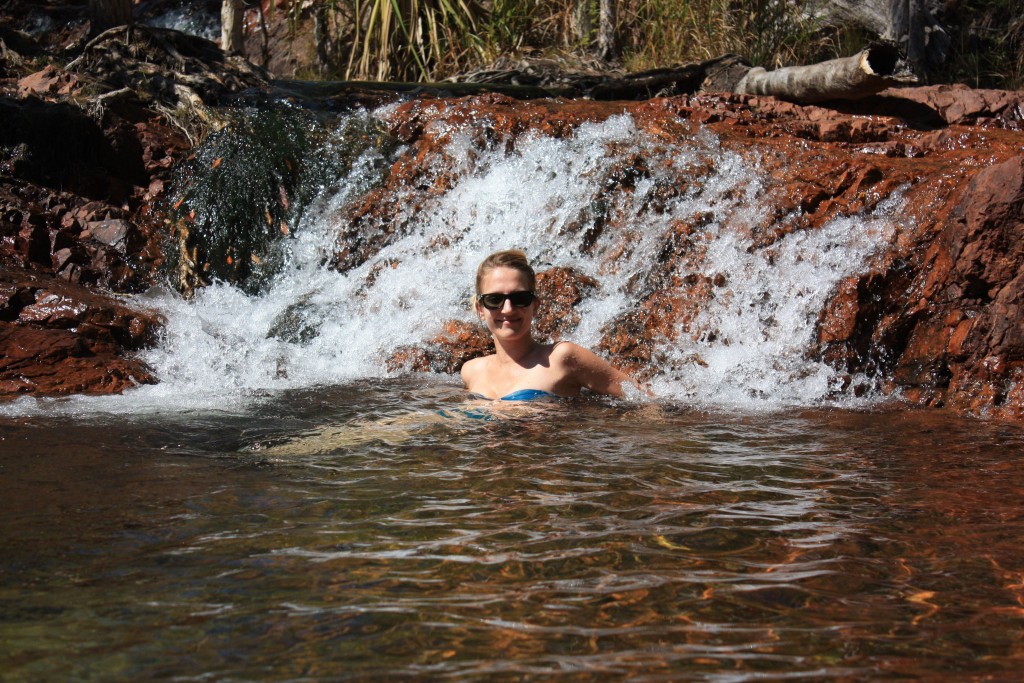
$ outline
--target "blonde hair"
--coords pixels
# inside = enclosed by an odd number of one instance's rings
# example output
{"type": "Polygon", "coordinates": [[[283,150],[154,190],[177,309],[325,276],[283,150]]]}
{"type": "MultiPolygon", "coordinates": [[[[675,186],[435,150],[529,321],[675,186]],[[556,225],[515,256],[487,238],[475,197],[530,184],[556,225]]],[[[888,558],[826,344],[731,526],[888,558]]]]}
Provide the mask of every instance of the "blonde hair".
{"type": "Polygon", "coordinates": [[[483,279],[488,272],[499,267],[512,268],[526,275],[528,279],[529,288],[532,292],[536,286],[536,275],[527,258],[526,254],[520,250],[504,250],[490,254],[478,267],[475,286],[477,294],[482,294],[481,288],[483,279]]]}

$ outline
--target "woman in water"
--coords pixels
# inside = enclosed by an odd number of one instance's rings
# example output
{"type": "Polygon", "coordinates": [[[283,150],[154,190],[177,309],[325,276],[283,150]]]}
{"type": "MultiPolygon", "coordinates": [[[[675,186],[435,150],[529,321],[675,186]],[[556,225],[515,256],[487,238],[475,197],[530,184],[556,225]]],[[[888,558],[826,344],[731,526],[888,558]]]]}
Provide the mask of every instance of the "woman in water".
{"type": "Polygon", "coordinates": [[[540,302],[535,292],[536,276],[524,253],[517,250],[495,252],[482,262],[477,270],[474,309],[493,337],[496,353],[470,360],[463,365],[461,375],[468,390],[485,398],[496,400],[527,400],[547,396],[578,396],[584,387],[595,393],[623,396],[623,383],[636,385],[635,381],[590,351],[569,342],[539,343],[532,338],[532,322],[540,302]]]}

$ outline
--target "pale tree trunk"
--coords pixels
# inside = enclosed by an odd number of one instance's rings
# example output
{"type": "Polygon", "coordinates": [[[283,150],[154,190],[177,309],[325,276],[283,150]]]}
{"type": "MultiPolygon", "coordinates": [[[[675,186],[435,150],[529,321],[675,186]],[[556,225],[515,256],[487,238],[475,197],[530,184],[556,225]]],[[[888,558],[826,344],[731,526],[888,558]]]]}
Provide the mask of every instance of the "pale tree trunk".
{"type": "Polygon", "coordinates": [[[838,99],[858,99],[875,94],[888,87],[912,85],[917,83],[917,79],[900,58],[899,50],[892,44],[877,44],[856,55],[806,66],[789,67],[768,71],[760,67],[751,68],[733,89],[737,94],[768,95],[800,103],[813,103],[838,99]]]}
{"type": "Polygon", "coordinates": [[[576,40],[580,43],[589,43],[593,29],[593,23],[590,8],[590,0],[576,0],[572,14],[572,27],[576,40]]]}
{"type": "Polygon", "coordinates": [[[90,20],[90,35],[95,36],[111,28],[126,25],[130,26],[132,18],[132,0],[89,0],[88,5],[90,20]]]}
{"type": "MultiPolygon", "coordinates": [[[[617,19],[617,6],[618,0],[599,0],[598,9],[597,48],[600,58],[604,60],[612,60],[619,56],[620,48],[616,29],[617,19]]],[[[581,42],[590,45],[593,38],[593,32],[594,28],[592,11],[594,7],[594,0],[576,0],[572,14],[572,26],[576,39],[581,42]]]]}
{"type": "Polygon", "coordinates": [[[598,46],[599,54],[602,60],[612,60],[618,57],[619,51],[616,28],[617,18],[617,0],[600,0],[598,46]]]}
{"type": "Polygon", "coordinates": [[[225,52],[244,55],[243,19],[244,13],[243,0],[222,0],[221,11],[222,26],[221,31],[221,47],[225,52]]]}

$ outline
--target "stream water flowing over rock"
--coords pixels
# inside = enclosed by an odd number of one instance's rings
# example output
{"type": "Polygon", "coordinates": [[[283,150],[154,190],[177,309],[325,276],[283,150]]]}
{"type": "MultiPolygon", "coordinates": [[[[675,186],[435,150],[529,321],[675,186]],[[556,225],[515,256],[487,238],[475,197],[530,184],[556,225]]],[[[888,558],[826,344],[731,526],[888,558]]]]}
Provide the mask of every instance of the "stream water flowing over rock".
{"type": "MultiPolygon", "coordinates": [[[[317,243],[312,253],[294,249],[280,281],[248,303],[255,309],[242,320],[267,319],[246,344],[266,354],[246,372],[260,388],[409,370],[451,373],[489,343],[466,307],[476,263],[494,249],[522,246],[538,261],[545,307],[538,332],[549,339],[570,338],[598,349],[652,385],[663,397],[700,404],[799,405],[900,392],[919,403],[951,402],[968,409],[1013,407],[1019,384],[1015,268],[974,274],[987,261],[1017,260],[1013,208],[1021,202],[1020,135],[1009,131],[920,132],[859,116],[815,118],[806,108],[777,104],[771,118],[743,104],[714,97],[654,100],[636,104],[515,100],[491,95],[457,100],[418,99],[371,113],[401,144],[388,171],[366,180],[363,167],[380,168],[372,153],[288,238],[317,243]],[[1005,160],[982,169],[976,150],[981,143],[1005,160]]],[[[231,358],[230,344],[213,352],[216,359],[231,358]]]]}
{"type": "Polygon", "coordinates": [[[543,302],[537,331],[548,339],[571,339],[594,348],[652,386],[659,398],[691,404],[754,408],[873,401],[888,397],[970,413],[1020,418],[1024,409],[1024,336],[1020,298],[1024,238],[1024,112],[1019,95],[948,87],[896,90],[857,104],[814,107],[749,96],[702,94],[630,102],[392,93],[367,97],[319,87],[317,108],[301,107],[310,92],[260,84],[258,75],[238,70],[236,91],[255,83],[182,163],[187,143],[149,110],[105,101],[98,124],[63,104],[61,92],[77,92],[73,76],[51,69],[21,82],[24,102],[2,101],[25,125],[5,139],[8,168],[19,181],[4,188],[3,363],[0,388],[7,396],[131,392],[125,404],[239,400],[250,394],[413,372],[455,373],[466,359],[487,352],[489,341],[467,310],[474,267],[491,250],[523,247],[538,264],[543,302]],[[49,170],[43,150],[61,146],[31,109],[57,121],[74,120],[91,144],[67,149],[87,172],[49,170]],[[103,303],[96,286],[135,296],[103,303]],[[45,187],[62,183],[64,196],[45,187]]]}
{"type": "MultiPolygon", "coordinates": [[[[814,339],[817,315],[839,280],[857,273],[895,236],[903,195],[899,187],[854,217],[838,215],[814,230],[793,230],[758,245],[757,232],[772,217],[759,156],[725,148],[717,135],[698,125],[668,145],[629,113],[567,122],[558,136],[529,132],[513,137],[494,131],[491,113],[459,122],[448,119],[427,124],[436,133],[425,155],[415,142],[393,152],[398,161],[381,177],[381,151],[371,147],[283,234],[277,220],[254,219],[257,231],[279,235],[274,243],[235,240],[230,262],[277,264],[274,272],[248,275],[265,284],[248,292],[223,284],[199,290],[193,302],[166,296],[154,301],[168,321],[161,347],[144,356],[165,383],[188,395],[214,395],[220,390],[274,390],[411,370],[450,373],[489,344],[468,308],[476,264],[493,250],[523,245],[538,264],[544,307],[538,329],[544,338],[569,338],[604,351],[652,383],[659,396],[707,404],[810,404],[841,392],[843,379],[832,368],[804,354],[814,339]]],[[[180,208],[207,235],[229,202],[190,201],[188,189],[180,208]]],[[[396,131],[410,111],[399,107],[356,117],[379,118],[396,131]]],[[[225,160],[191,179],[189,187],[206,186],[234,160],[225,160]]],[[[194,247],[197,260],[208,263],[209,240],[194,247]]],[[[492,113],[512,103],[487,101],[492,113]]],[[[222,248],[216,258],[226,267],[222,248]]]]}

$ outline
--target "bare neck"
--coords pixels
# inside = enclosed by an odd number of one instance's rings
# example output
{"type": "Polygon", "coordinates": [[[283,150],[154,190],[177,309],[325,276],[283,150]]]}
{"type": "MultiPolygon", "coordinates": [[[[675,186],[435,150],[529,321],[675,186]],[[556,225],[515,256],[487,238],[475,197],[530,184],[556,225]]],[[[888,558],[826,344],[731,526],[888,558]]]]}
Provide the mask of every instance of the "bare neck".
{"type": "Polygon", "coordinates": [[[525,365],[528,358],[541,346],[530,336],[519,340],[513,340],[501,342],[495,339],[495,345],[496,355],[500,363],[514,363],[520,365],[525,365]]]}

